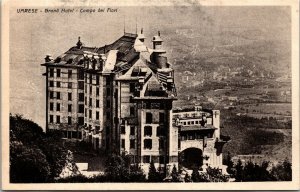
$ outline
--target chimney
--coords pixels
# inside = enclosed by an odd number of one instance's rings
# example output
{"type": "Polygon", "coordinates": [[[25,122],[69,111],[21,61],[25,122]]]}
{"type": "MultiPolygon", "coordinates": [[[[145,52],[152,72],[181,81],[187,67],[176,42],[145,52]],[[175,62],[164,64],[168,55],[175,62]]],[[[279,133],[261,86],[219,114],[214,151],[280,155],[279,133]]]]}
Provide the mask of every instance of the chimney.
{"type": "Polygon", "coordinates": [[[95,70],[97,61],[94,57],[94,54],[92,57],[92,69],[95,70]]]}
{"type": "Polygon", "coordinates": [[[80,41],[80,37],[78,37],[78,41],[76,45],[77,49],[81,49],[82,47],[82,42],[80,41]]]}
{"type": "Polygon", "coordinates": [[[47,54],[49,55],[46,55],[45,59],[44,57],[45,61],[45,62],[49,62],[53,60],[54,59],[50,56],[52,55],[47,54]]]}

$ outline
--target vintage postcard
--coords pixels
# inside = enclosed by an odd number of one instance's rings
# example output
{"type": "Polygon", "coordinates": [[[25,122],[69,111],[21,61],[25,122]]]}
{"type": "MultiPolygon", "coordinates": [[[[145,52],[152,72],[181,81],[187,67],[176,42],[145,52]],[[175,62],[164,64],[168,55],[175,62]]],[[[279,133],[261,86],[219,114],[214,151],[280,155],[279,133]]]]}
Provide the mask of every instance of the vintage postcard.
{"type": "Polygon", "coordinates": [[[124,0],[120,1],[96,0],[60,0],[38,1],[7,0],[2,2],[1,99],[2,189],[23,190],[105,190],[109,189],[204,190],[284,190],[299,189],[299,5],[297,0],[282,1],[278,0],[252,1],[241,0],[183,1],[175,0],[151,1],[124,0]]]}

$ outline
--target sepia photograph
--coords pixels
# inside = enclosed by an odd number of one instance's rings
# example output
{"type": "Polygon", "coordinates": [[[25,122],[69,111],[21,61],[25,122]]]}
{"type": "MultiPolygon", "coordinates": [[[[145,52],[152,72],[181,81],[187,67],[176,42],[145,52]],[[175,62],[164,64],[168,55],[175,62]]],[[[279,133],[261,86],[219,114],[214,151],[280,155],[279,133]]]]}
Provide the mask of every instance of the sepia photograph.
{"type": "Polygon", "coordinates": [[[213,3],[208,5],[201,1],[171,1],[140,3],[135,1],[107,2],[54,0],[44,3],[35,1],[22,2],[14,0],[1,3],[6,17],[5,39],[1,46],[7,53],[2,51],[2,99],[2,141],[2,173],[3,189],[146,189],[191,189],[299,189],[299,10],[297,1],[267,1],[263,4],[242,4],[246,1],[236,1],[232,4],[213,3]]]}

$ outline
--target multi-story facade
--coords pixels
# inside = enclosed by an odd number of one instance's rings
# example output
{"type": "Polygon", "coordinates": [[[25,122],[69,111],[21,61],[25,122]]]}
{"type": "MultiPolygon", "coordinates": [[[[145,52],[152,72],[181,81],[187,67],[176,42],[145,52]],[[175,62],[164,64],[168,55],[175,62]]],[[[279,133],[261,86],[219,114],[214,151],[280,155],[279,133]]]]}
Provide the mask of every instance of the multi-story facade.
{"type": "Polygon", "coordinates": [[[60,56],[53,60],[48,54],[43,65],[46,69],[47,105],[46,119],[47,123],[46,130],[61,130],[66,138],[85,140],[91,142],[94,148],[125,153],[131,156],[133,162],[138,162],[146,171],[151,160],[158,166],[164,167],[168,164],[177,164],[178,160],[178,132],[177,127],[172,127],[172,104],[176,94],[176,90],[174,82],[174,72],[167,60],[166,52],[162,47],[162,40],[159,33],[152,38],[153,48],[149,48],[144,45],[145,38],[142,31],[139,35],[126,33],[114,43],[97,48],[85,47],[79,39],[76,45],[60,56]]]}
{"type": "Polygon", "coordinates": [[[199,106],[194,106],[196,107],[178,110],[174,110],[173,115],[173,119],[174,127],[177,126],[179,130],[178,144],[179,142],[178,152],[180,155],[181,164],[185,167],[190,168],[194,166],[202,167],[204,171],[208,166],[220,169],[224,173],[226,173],[226,166],[223,165],[222,160],[222,150],[224,145],[228,142],[230,138],[226,136],[220,134],[220,110],[206,110],[199,106]]]}
{"type": "Polygon", "coordinates": [[[85,47],[79,39],[76,45],[60,56],[54,59],[47,55],[43,64],[46,68],[46,85],[47,89],[46,126],[47,131],[54,130],[59,130],[63,132],[65,138],[83,140],[91,143],[94,149],[100,149],[121,154],[128,154],[131,158],[132,162],[139,163],[146,172],[148,172],[149,164],[152,160],[156,167],[162,170],[170,170],[172,165],[178,165],[179,160],[186,167],[193,165],[202,167],[209,166],[225,169],[222,163],[222,148],[225,143],[220,134],[220,114],[218,110],[207,111],[198,106],[190,110],[181,110],[172,112],[173,102],[176,98],[176,90],[174,82],[174,71],[167,60],[166,52],[163,48],[160,33],[152,38],[153,47],[149,48],[144,45],[145,37],[142,31],[139,35],[126,33],[114,43],[97,48],[85,47]]]}

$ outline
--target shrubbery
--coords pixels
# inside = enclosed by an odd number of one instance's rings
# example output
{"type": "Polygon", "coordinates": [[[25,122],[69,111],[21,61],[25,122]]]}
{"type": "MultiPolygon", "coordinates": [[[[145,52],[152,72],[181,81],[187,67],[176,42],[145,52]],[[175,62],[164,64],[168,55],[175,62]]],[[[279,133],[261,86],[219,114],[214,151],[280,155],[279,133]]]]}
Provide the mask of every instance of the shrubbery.
{"type": "Polygon", "coordinates": [[[40,126],[30,120],[26,119],[19,115],[14,116],[10,115],[10,182],[17,183],[51,182],[60,175],[64,167],[70,166],[74,174],[78,171],[77,167],[70,156],[72,156],[68,150],[62,146],[59,133],[54,132],[45,134],[40,126]]]}

